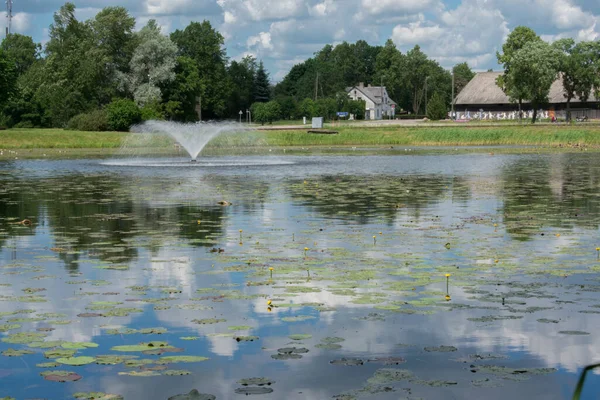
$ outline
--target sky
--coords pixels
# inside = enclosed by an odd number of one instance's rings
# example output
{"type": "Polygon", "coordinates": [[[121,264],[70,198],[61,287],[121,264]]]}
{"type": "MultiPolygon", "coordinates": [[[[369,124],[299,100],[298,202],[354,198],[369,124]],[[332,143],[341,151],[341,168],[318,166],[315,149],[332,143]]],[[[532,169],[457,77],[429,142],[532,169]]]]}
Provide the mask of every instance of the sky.
{"type": "MultiPolygon", "coordinates": [[[[183,28],[192,21],[208,20],[224,35],[228,56],[232,59],[239,59],[246,55],[253,55],[264,61],[273,82],[279,82],[292,66],[310,57],[326,44],[336,44],[344,41],[353,42],[362,39],[373,45],[383,45],[390,37],[403,53],[419,43],[424,52],[448,69],[457,63],[466,62],[475,70],[499,69],[495,55],[511,30],[520,25],[528,25],[549,42],[566,36],[579,40],[600,40],[600,0],[74,0],[79,20],[91,19],[101,8],[108,6],[124,6],[137,18],[139,30],[149,19],[156,19],[166,33],[183,28]]],[[[36,41],[44,43],[48,38],[48,27],[52,21],[52,15],[65,2],[60,0],[13,0],[13,32],[32,36],[36,41]]],[[[1,32],[5,31],[6,17],[0,22],[1,32]]]]}

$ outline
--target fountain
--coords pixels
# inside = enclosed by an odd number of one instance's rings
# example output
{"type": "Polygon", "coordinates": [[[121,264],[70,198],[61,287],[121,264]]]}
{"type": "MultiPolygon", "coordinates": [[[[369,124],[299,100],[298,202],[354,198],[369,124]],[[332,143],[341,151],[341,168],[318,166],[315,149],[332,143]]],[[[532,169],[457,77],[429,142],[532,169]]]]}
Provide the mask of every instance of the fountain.
{"type": "Polygon", "coordinates": [[[189,154],[192,162],[196,162],[199,154],[208,143],[214,138],[222,133],[236,131],[243,129],[239,124],[235,123],[212,122],[190,123],[186,124],[174,122],[162,121],[147,121],[145,123],[132,127],[131,132],[137,133],[168,134],[178,142],[189,154]]]}

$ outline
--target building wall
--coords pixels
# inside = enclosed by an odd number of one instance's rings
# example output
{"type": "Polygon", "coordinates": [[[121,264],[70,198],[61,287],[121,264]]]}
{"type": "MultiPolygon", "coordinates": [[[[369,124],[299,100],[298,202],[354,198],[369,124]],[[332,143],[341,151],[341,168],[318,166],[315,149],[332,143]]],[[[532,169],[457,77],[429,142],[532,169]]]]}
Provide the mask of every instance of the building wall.
{"type": "Polygon", "coordinates": [[[376,105],[368,96],[361,91],[360,87],[353,88],[348,94],[349,97],[354,100],[363,100],[366,102],[365,111],[365,119],[375,120],[379,120],[383,119],[383,116],[393,115],[394,111],[391,106],[391,101],[385,88],[383,90],[384,99],[387,99],[387,103],[379,104],[376,105]]]}

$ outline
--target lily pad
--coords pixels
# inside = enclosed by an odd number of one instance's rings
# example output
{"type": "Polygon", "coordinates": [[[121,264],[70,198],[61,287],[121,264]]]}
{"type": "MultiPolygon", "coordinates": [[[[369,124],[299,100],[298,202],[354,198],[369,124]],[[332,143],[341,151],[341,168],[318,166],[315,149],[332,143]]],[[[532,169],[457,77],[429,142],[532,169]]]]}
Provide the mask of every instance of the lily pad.
{"type": "Polygon", "coordinates": [[[64,349],[58,349],[54,350],[51,350],[44,352],[44,357],[49,359],[64,358],[72,357],[76,352],[76,350],[64,349]]]}
{"type": "Polygon", "coordinates": [[[75,372],[56,370],[51,371],[45,371],[41,373],[45,380],[56,382],[71,382],[80,380],[83,377],[75,372]]]}
{"type": "Polygon", "coordinates": [[[269,387],[266,387],[262,386],[264,387],[249,387],[237,388],[234,392],[238,394],[251,395],[257,395],[268,394],[273,392],[273,389],[269,387]]]}
{"type": "Polygon", "coordinates": [[[235,336],[234,339],[238,342],[250,342],[254,341],[259,340],[259,337],[257,336],[235,336]]]}
{"type": "Polygon", "coordinates": [[[78,392],[73,394],[73,397],[77,399],[88,400],[124,400],[123,396],[112,394],[108,394],[101,392],[78,392]]]}
{"type": "Polygon", "coordinates": [[[261,378],[263,377],[259,378],[250,378],[242,379],[236,383],[240,384],[238,385],[247,386],[260,386],[271,385],[275,383],[276,382],[267,378],[261,378]]]}
{"type": "Polygon", "coordinates": [[[80,366],[90,364],[96,361],[95,357],[81,356],[79,357],[57,358],[56,361],[57,362],[61,364],[76,366],[80,366]]]}
{"type": "Polygon", "coordinates": [[[334,343],[321,343],[314,346],[317,348],[329,350],[338,350],[342,348],[342,346],[338,344],[334,343]]]}
{"type": "Polygon", "coordinates": [[[181,394],[173,396],[168,398],[168,400],[216,400],[216,396],[209,394],[205,394],[199,393],[199,391],[195,389],[193,389],[187,394],[181,394]]]}
{"type": "Polygon", "coordinates": [[[209,358],[200,356],[168,356],[166,357],[162,357],[155,363],[160,364],[183,363],[192,363],[205,361],[210,359],[209,358]]]}
{"type": "Polygon", "coordinates": [[[359,366],[364,364],[364,361],[360,359],[352,358],[340,358],[342,359],[334,360],[330,361],[330,364],[334,365],[353,366],[359,366]]]}
{"type": "Polygon", "coordinates": [[[293,340],[304,340],[312,338],[312,335],[308,334],[292,334],[294,335],[289,335],[288,337],[293,340]]]}
{"type": "Polygon", "coordinates": [[[561,331],[557,332],[560,334],[567,335],[589,335],[590,333],[583,331],[577,331],[573,330],[575,331],[561,331]]]}
{"type": "Polygon", "coordinates": [[[19,357],[24,355],[35,354],[35,352],[28,350],[15,350],[10,348],[0,353],[3,355],[9,357],[19,357]]]}
{"type": "Polygon", "coordinates": [[[207,319],[195,319],[191,321],[191,322],[202,325],[207,325],[221,323],[226,321],[225,319],[209,318],[207,319]]]}
{"type": "Polygon", "coordinates": [[[191,372],[186,370],[166,370],[161,374],[168,376],[182,376],[191,375],[191,372]]]}
{"type": "Polygon", "coordinates": [[[300,316],[289,317],[285,317],[281,318],[282,321],[287,322],[300,322],[308,320],[314,319],[317,317],[305,315],[298,315],[300,316]]]}
{"type": "Polygon", "coordinates": [[[129,371],[125,372],[119,372],[118,375],[126,376],[141,377],[149,377],[160,376],[161,374],[157,372],[153,371],[129,371]]]}
{"type": "Polygon", "coordinates": [[[170,347],[167,342],[153,341],[155,342],[142,343],[135,345],[127,345],[115,346],[111,348],[112,351],[129,352],[140,352],[153,349],[162,348],[166,348],[170,347]]]}
{"type": "Polygon", "coordinates": [[[230,330],[235,331],[237,331],[247,330],[254,329],[250,326],[231,326],[227,328],[230,330]]]}
{"type": "Polygon", "coordinates": [[[425,347],[424,350],[428,352],[456,352],[458,349],[456,347],[452,346],[447,346],[441,345],[443,346],[431,347],[425,347]]]}
{"type": "Polygon", "coordinates": [[[65,342],[61,344],[61,347],[65,349],[78,349],[95,348],[99,346],[98,344],[90,342],[65,342]]]}

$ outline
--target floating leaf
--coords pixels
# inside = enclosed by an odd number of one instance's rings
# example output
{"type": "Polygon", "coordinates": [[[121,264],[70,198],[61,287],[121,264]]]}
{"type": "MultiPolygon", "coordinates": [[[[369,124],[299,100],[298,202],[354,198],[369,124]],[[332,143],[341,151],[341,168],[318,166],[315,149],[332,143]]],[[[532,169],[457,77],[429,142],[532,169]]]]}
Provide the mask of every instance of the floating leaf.
{"type": "Polygon", "coordinates": [[[19,357],[25,355],[31,354],[35,354],[35,352],[27,350],[18,350],[10,349],[10,348],[0,353],[3,355],[9,357],[19,357]]]}
{"type": "Polygon", "coordinates": [[[289,335],[288,337],[293,340],[304,340],[312,338],[312,335],[308,334],[292,334],[294,335],[289,335]]]}
{"type": "Polygon", "coordinates": [[[181,394],[173,396],[168,398],[168,400],[216,400],[216,396],[209,394],[203,394],[198,392],[198,390],[194,389],[193,390],[186,394],[181,394]]]}
{"type": "Polygon", "coordinates": [[[78,349],[95,348],[99,346],[98,344],[90,342],[65,342],[61,344],[61,347],[65,349],[78,349]]]}
{"type": "Polygon", "coordinates": [[[88,400],[124,400],[123,396],[112,394],[108,394],[101,392],[77,392],[73,394],[73,397],[77,399],[88,400]]]}
{"type": "Polygon", "coordinates": [[[118,375],[123,375],[137,377],[149,377],[160,376],[161,374],[157,372],[153,371],[130,371],[126,372],[119,372],[118,375]]]}
{"type": "Polygon", "coordinates": [[[155,342],[142,343],[135,345],[125,345],[115,346],[111,348],[112,351],[129,352],[140,352],[153,349],[162,348],[173,348],[166,342],[154,341],[155,342]]]}
{"type": "Polygon", "coordinates": [[[172,376],[180,376],[191,375],[191,372],[186,370],[167,370],[163,372],[163,375],[172,376]]]}
{"type": "Polygon", "coordinates": [[[45,380],[56,382],[68,382],[77,381],[83,378],[82,376],[76,373],[67,371],[54,370],[52,371],[45,371],[41,373],[45,380]]]}
{"type": "Polygon", "coordinates": [[[167,357],[162,357],[155,363],[160,364],[183,363],[192,363],[205,361],[210,359],[209,358],[200,356],[165,356],[167,357]]]}
{"type": "Polygon", "coordinates": [[[90,364],[96,361],[95,357],[81,356],[79,357],[57,358],[56,361],[57,362],[61,364],[76,366],[80,366],[90,364]]]}

